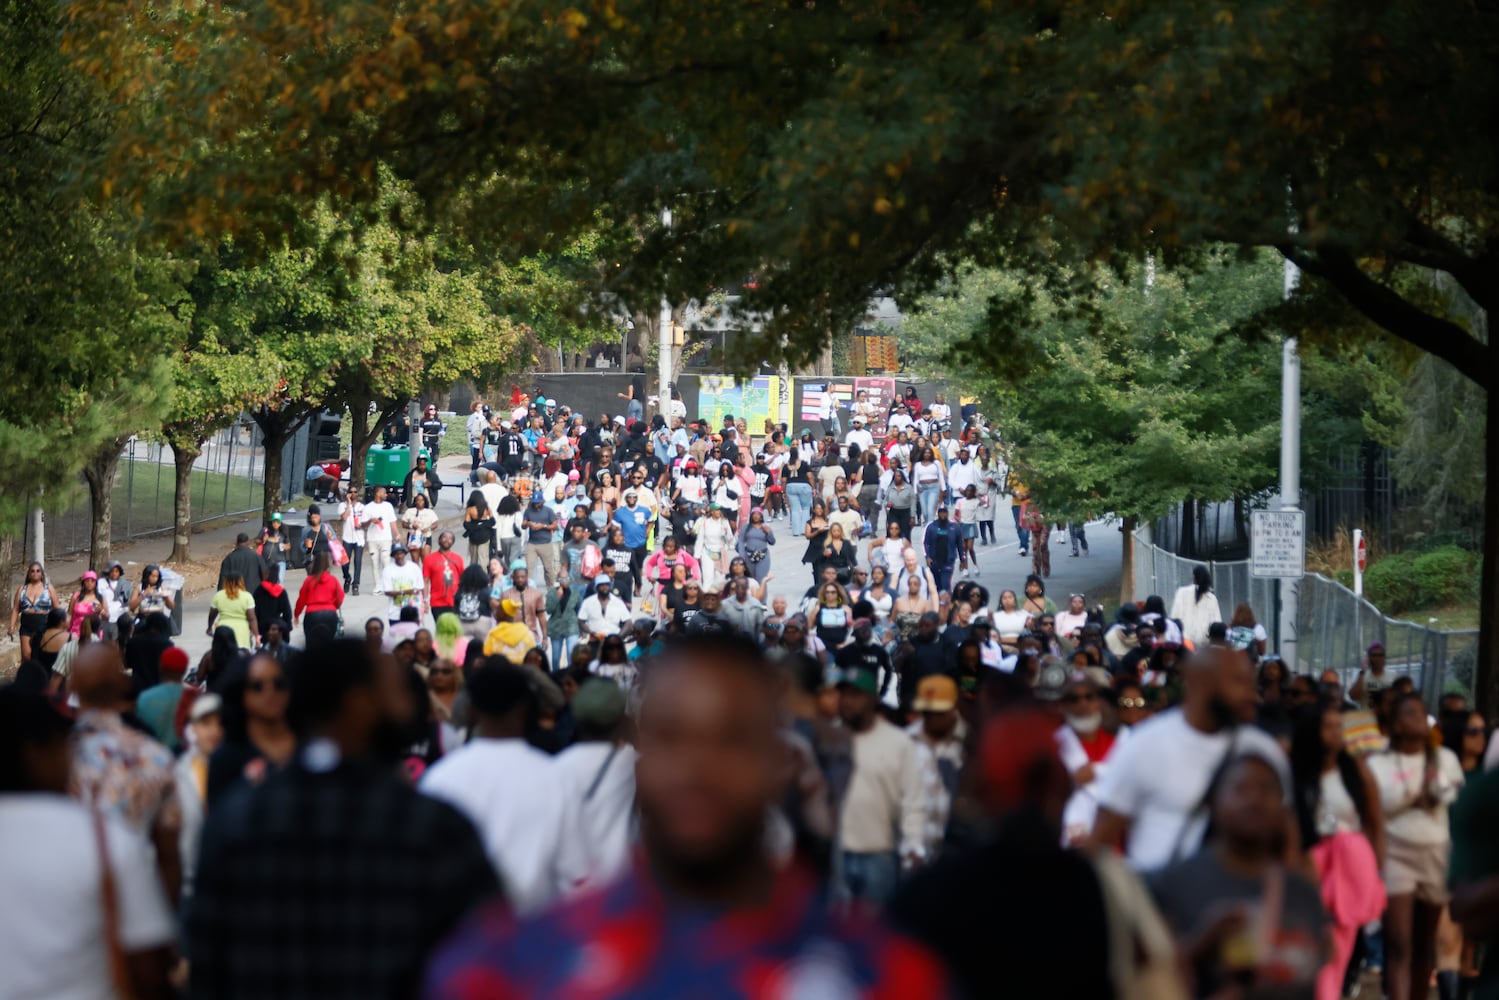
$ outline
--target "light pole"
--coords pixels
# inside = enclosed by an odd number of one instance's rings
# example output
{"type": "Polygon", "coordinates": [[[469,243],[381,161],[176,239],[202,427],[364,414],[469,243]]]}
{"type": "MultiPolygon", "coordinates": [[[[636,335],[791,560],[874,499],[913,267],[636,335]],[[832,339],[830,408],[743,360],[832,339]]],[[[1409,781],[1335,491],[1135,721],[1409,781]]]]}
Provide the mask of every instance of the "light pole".
{"type": "MultiPolygon", "coordinates": [[[[663,290],[658,324],[658,401],[659,411],[668,421],[671,410],[671,389],[672,307],[668,297],[663,290]]],[[[661,222],[665,230],[669,230],[672,224],[672,211],[668,208],[663,208],[661,214],[661,222]]]]}
{"type": "MultiPolygon", "coordinates": [[[[1279,509],[1283,511],[1299,511],[1300,489],[1300,432],[1301,428],[1300,365],[1296,338],[1288,336],[1283,345],[1282,364],[1281,437],[1279,509]]],[[[1279,582],[1279,609],[1277,627],[1277,649],[1284,662],[1294,671],[1298,669],[1297,648],[1297,614],[1300,579],[1282,578],[1279,582]]],[[[1285,260],[1283,297],[1288,300],[1299,283],[1299,269],[1289,260],[1285,260]]]]}

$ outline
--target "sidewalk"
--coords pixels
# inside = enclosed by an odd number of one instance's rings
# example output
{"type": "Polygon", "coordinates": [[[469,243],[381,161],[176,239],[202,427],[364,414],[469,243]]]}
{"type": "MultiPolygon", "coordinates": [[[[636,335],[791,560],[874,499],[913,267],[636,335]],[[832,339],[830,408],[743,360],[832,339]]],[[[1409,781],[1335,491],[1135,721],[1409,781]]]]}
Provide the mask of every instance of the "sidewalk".
{"type": "MultiPolygon", "coordinates": [[[[221,560],[231,550],[240,531],[255,537],[261,526],[258,517],[239,520],[222,520],[193,531],[191,542],[192,563],[171,567],[187,578],[186,593],[178,596],[183,610],[183,633],[172,640],[195,660],[210,647],[210,637],[204,632],[221,560]]],[[[466,454],[440,457],[438,471],[445,485],[463,484],[464,490],[442,489],[435,508],[440,514],[439,530],[458,524],[468,490],[469,458],[466,454]]],[[[150,537],[113,545],[112,556],[124,565],[126,578],[138,582],[146,565],[163,563],[173,548],[171,531],[150,537]]],[[[375,588],[369,578],[369,564],[367,558],[361,596],[346,599],[344,610],[348,631],[361,635],[365,618],[386,613],[386,600],[368,593],[375,588]]],[[[48,575],[64,605],[88,566],[88,553],[82,551],[65,559],[53,560],[47,567],[48,575]]],[[[19,644],[0,635],[0,676],[9,676],[19,663],[19,644]]],[[[306,573],[290,568],[284,581],[293,602],[306,573]]],[[[287,513],[304,513],[313,501],[300,495],[282,509],[287,513]]],[[[336,521],[336,506],[324,504],[325,521],[336,521]]],[[[301,644],[300,629],[293,642],[301,644]]]]}

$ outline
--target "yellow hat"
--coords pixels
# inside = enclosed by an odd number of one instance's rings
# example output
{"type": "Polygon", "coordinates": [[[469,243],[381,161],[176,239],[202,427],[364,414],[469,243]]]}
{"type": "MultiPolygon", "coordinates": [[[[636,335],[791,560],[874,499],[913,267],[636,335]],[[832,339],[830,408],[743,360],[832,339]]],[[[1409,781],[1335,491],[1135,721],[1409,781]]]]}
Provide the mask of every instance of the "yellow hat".
{"type": "Polygon", "coordinates": [[[501,601],[501,610],[504,615],[509,618],[515,618],[520,610],[520,606],[513,599],[507,598],[501,601]]]}
{"type": "Polygon", "coordinates": [[[913,708],[920,712],[942,712],[949,711],[956,707],[958,699],[957,685],[951,677],[940,674],[926,676],[919,682],[913,708]]]}

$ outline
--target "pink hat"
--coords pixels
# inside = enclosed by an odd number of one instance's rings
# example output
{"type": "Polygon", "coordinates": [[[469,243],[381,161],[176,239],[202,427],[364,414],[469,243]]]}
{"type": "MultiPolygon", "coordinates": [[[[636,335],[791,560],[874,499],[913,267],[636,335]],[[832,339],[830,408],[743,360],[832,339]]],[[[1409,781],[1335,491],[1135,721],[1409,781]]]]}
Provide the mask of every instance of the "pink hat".
{"type": "Polygon", "coordinates": [[[568,473],[567,477],[569,482],[576,482],[580,480],[580,475],[577,470],[573,470],[568,473]]]}
{"type": "Polygon", "coordinates": [[[85,571],[82,575],[81,580],[89,580],[98,581],[98,573],[91,569],[85,571]]]}

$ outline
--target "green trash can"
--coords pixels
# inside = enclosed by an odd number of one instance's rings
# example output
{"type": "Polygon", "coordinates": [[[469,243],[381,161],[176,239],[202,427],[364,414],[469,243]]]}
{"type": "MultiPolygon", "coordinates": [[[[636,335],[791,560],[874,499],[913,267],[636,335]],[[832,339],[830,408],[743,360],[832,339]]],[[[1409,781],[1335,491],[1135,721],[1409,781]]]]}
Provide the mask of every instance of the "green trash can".
{"type": "Polygon", "coordinates": [[[366,462],[366,500],[372,499],[374,486],[385,486],[391,493],[400,489],[410,468],[410,452],[408,446],[400,446],[388,448],[375,446],[368,450],[366,462]]]}

